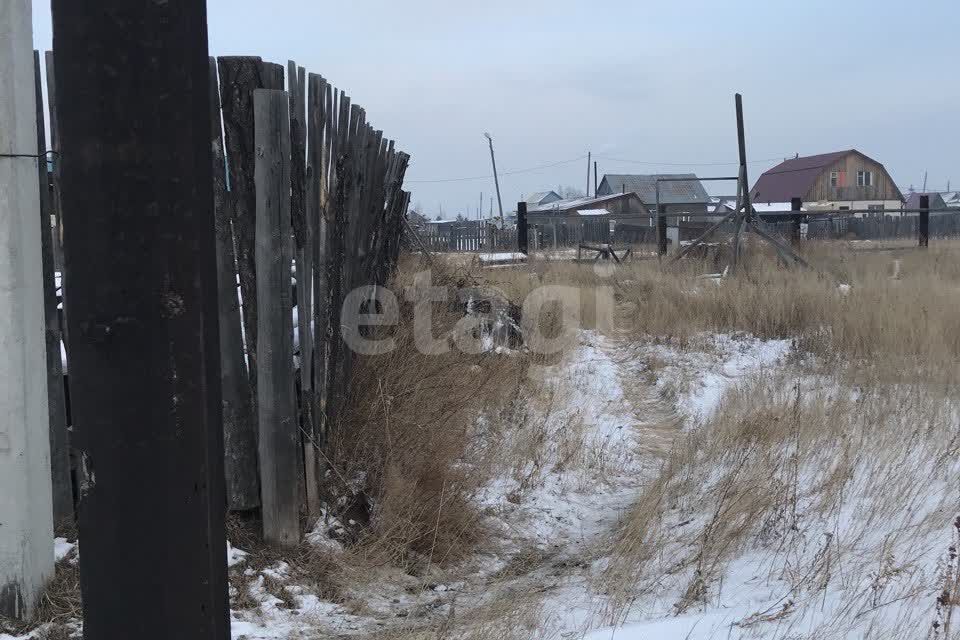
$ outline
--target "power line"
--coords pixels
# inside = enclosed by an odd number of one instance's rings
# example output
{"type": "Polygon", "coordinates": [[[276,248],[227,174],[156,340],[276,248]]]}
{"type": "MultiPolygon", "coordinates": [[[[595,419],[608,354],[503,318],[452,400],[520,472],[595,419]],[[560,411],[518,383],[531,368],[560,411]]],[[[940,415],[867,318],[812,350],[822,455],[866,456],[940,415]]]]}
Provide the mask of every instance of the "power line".
{"type": "MultiPolygon", "coordinates": [[[[666,162],[635,160],[614,158],[603,156],[595,156],[596,159],[611,162],[657,166],[693,167],[702,166],[737,166],[739,162],[666,162]]],[[[501,172],[500,176],[508,176],[532,172],[581,161],[587,158],[587,155],[582,155],[572,159],[539,165],[532,167],[501,172]]],[[[404,181],[409,184],[451,183],[492,179],[494,175],[484,175],[476,176],[436,179],[408,180],[404,181]]],[[[788,159],[790,155],[772,158],[751,160],[748,164],[766,163],[788,159]]]]}
{"type": "MultiPolygon", "coordinates": [[[[616,162],[632,164],[637,164],[653,166],[669,166],[684,167],[707,166],[738,166],[739,162],[735,161],[731,162],[665,162],[621,159],[602,156],[596,156],[600,160],[605,160],[609,162],[616,162]]],[[[776,161],[782,161],[791,157],[790,155],[771,158],[750,160],[747,164],[766,163],[776,161]]]]}
{"type": "MultiPolygon", "coordinates": [[[[587,157],[585,154],[576,158],[526,168],[500,172],[501,176],[513,175],[531,172],[581,161],[587,157]]],[[[454,178],[423,180],[405,180],[405,183],[415,183],[419,184],[430,183],[445,183],[492,179],[494,175],[487,175],[483,176],[477,176],[454,178]]]]}

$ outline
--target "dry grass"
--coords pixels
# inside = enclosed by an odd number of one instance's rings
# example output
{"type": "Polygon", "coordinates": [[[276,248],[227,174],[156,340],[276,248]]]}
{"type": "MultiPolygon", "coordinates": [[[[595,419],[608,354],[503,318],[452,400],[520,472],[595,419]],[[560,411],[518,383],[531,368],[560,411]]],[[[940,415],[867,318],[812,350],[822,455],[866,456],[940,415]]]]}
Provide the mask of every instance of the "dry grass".
{"type": "MultiPolygon", "coordinates": [[[[488,424],[497,419],[520,387],[526,360],[518,354],[502,356],[489,351],[475,354],[464,353],[450,341],[452,349],[440,355],[424,355],[417,349],[414,336],[413,307],[422,297],[416,293],[412,301],[398,294],[412,285],[419,265],[407,263],[393,285],[401,300],[400,324],[390,332],[398,347],[388,354],[362,357],[356,365],[353,388],[359,390],[334,446],[334,462],[344,479],[359,479],[372,504],[369,527],[364,530],[355,552],[374,564],[391,563],[415,572],[461,559],[484,540],[482,517],[474,499],[475,492],[489,479],[490,469],[486,447],[475,448],[473,435],[478,421],[488,424]]],[[[465,315],[454,294],[458,289],[476,285],[478,280],[467,270],[434,271],[433,285],[450,287],[450,301],[430,303],[433,310],[433,336],[453,333],[465,315]]]]}
{"type": "Polygon", "coordinates": [[[32,620],[28,622],[10,620],[0,617],[0,631],[7,631],[15,635],[23,635],[33,632],[36,640],[67,640],[74,631],[74,623],[81,618],[82,612],[79,565],[76,561],[76,552],[71,552],[68,556],[57,563],[53,579],[47,585],[41,594],[32,620]]]}
{"type": "Polygon", "coordinates": [[[710,261],[690,260],[662,268],[653,260],[633,262],[610,271],[587,264],[533,262],[528,266],[490,271],[489,279],[520,303],[537,286],[556,284],[579,288],[581,326],[592,329],[605,324],[597,321],[597,299],[606,295],[605,287],[612,287],[617,304],[614,328],[642,339],[666,340],[683,347],[704,332],[745,332],[761,338],[796,338],[799,349],[840,364],[879,364],[924,370],[924,375],[938,374],[943,382],[955,378],[960,352],[960,246],[944,241],[927,251],[879,252],[852,251],[846,244],[814,244],[805,250],[808,259],[823,272],[818,275],[802,269],[783,269],[777,263],[774,255],[759,247],[747,252],[736,277],[726,278],[719,287],[714,280],[698,278],[701,274],[718,272],[723,267],[710,261]]]}
{"type": "Polygon", "coordinates": [[[737,600],[739,590],[762,585],[783,594],[777,606],[747,615],[734,626],[742,632],[808,638],[958,637],[949,627],[956,600],[958,535],[952,526],[960,508],[956,491],[960,454],[958,403],[952,386],[960,372],[960,268],[952,248],[903,254],[894,280],[890,255],[821,252],[812,257],[853,288],[844,294],[831,278],[773,268],[763,255],[750,256],[745,273],[720,285],[642,266],[625,273],[618,289],[637,324],[621,325],[635,341],[664,336],[681,345],[703,331],[746,331],[766,338],[793,338],[799,358],[787,372],[754,381],[727,394],[717,414],[677,439],[657,478],[638,499],[613,545],[611,561],[599,587],[613,594],[612,619],[623,619],[635,600],[687,614],[737,600]],[[748,561],[755,574],[749,587],[727,575],[734,563],[748,561]]]}

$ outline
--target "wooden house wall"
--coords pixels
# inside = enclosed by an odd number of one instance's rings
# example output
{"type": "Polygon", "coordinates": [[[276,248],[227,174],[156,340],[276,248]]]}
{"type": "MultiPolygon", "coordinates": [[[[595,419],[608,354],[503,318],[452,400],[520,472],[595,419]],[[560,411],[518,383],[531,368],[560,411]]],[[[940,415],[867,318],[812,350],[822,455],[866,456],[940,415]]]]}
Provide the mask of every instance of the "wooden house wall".
{"type": "Polygon", "coordinates": [[[831,201],[882,200],[898,200],[901,196],[894,182],[882,165],[859,153],[850,153],[824,169],[804,198],[804,202],[831,201]],[[857,173],[862,170],[872,172],[872,186],[857,187],[857,173]],[[844,186],[831,187],[831,175],[834,171],[845,172],[844,186]]]}

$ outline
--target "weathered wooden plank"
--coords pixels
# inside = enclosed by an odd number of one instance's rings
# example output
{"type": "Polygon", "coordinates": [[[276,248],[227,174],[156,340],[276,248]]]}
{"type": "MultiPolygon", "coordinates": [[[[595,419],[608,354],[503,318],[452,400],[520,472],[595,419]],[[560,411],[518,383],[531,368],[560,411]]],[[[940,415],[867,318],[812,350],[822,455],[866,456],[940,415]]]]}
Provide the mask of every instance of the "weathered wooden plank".
{"type": "MultiPolygon", "coordinates": [[[[320,326],[316,321],[320,287],[316,265],[322,184],[322,144],[324,129],[323,93],[320,76],[310,73],[307,80],[306,121],[307,129],[306,184],[304,210],[306,238],[303,260],[305,270],[309,277],[307,281],[312,305],[307,308],[306,322],[315,327],[320,326]]],[[[313,331],[307,331],[312,344],[309,351],[301,356],[301,412],[303,416],[303,439],[304,477],[307,512],[314,517],[320,514],[321,504],[319,492],[320,480],[315,421],[317,398],[314,388],[315,369],[317,361],[313,331]]]]}
{"type": "MultiPolygon", "coordinates": [[[[56,289],[53,242],[51,219],[53,208],[48,169],[47,156],[43,155],[37,161],[40,192],[40,223],[47,373],[47,390],[53,499],[53,513],[55,528],[68,525],[72,528],[74,521],[74,508],[63,372],[61,354],[61,330],[56,289]]],[[[37,123],[37,155],[43,154],[47,151],[42,86],[40,53],[34,50],[34,64],[37,123]]]]}
{"type": "Polygon", "coordinates": [[[251,390],[252,412],[255,431],[257,415],[257,305],[255,247],[255,226],[256,196],[254,182],[254,132],[253,91],[264,87],[262,59],[256,57],[219,57],[217,61],[219,70],[221,104],[229,180],[229,198],[242,302],[243,333],[247,367],[251,390]]]}
{"type": "Polygon", "coordinates": [[[324,436],[328,443],[332,432],[336,428],[346,384],[342,376],[342,335],[339,317],[346,286],[345,269],[345,253],[348,241],[347,226],[349,211],[352,202],[355,178],[353,170],[354,156],[351,144],[351,99],[340,90],[337,107],[336,130],[332,152],[333,172],[335,184],[331,205],[332,212],[328,214],[327,305],[327,323],[324,402],[324,436]]]}
{"type": "MultiPolygon", "coordinates": [[[[52,212],[55,217],[54,249],[55,267],[61,270],[61,289],[65,290],[64,283],[67,275],[63,271],[63,251],[62,247],[63,235],[63,225],[60,202],[61,197],[60,180],[60,156],[54,153],[51,157],[53,167],[52,178],[53,189],[52,198],[52,212]]],[[[56,152],[60,151],[58,106],[55,79],[55,59],[53,51],[46,51],[45,55],[46,77],[50,131],[50,148],[56,152]]],[[[62,311],[67,312],[65,303],[62,311]]],[[[65,326],[65,319],[61,326],[65,326]]],[[[64,301],[66,296],[62,293],[64,301]]]]}
{"type": "Polygon", "coordinates": [[[329,250],[329,217],[332,210],[330,200],[335,181],[331,176],[331,154],[336,133],[335,124],[334,90],[322,77],[317,77],[316,82],[321,104],[315,129],[324,133],[318,146],[319,156],[315,158],[315,169],[319,174],[319,198],[315,223],[314,254],[314,377],[313,390],[314,444],[323,447],[326,429],[327,363],[329,356],[328,272],[329,250]]]}
{"type": "Polygon", "coordinates": [[[224,142],[222,137],[219,86],[216,61],[212,56],[209,60],[211,139],[213,163],[213,186],[218,284],[218,311],[220,335],[220,352],[226,489],[228,507],[232,510],[249,510],[259,506],[259,477],[257,471],[257,434],[251,395],[251,388],[244,359],[244,354],[233,231],[235,201],[226,190],[226,166],[224,142]]]}
{"type": "MultiPolygon", "coordinates": [[[[306,216],[306,146],[307,138],[305,68],[297,66],[294,61],[288,61],[288,83],[291,148],[291,219],[295,247],[297,331],[299,346],[299,377],[300,383],[299,426],[302,431],[297,435],[302,449],[305,443],[304,434],[312,433],[311,396],[312,342],[310,329],[312,304],[312,255],[309,222],[306,216]]],[[[306,460],[301,452],[302,463],[298,464],[300,488],[298,492],[306,505],[306,460]]]]}
{"type": "Polygon", "coordinates": [[[267,62],[263,62],[262,69],[262,73],[264,81],[264,88],[275,90],[284,90],[284,67],[277,63],[267,62]]]}
{"type": "Polygon", "coordinates": [[[289,546],[299,543],[298,505],[298,436],[292,368],[293,349],[292,338],[289,237],[291,233],[290,216],[290,134],[287,96],[285,92],[272,90],[255,90],[254,97],[256,155],[255,177],[257,206],[257,241],[256,245],[259,337],[258,345],[259,443],[263,524],[265,540],[271,544],[289,546]]]}
{"type": "Polygon", "coordinates": [[[71,0],[52,0],[53,32],[57,48],[56,90],[61,106],[59,118],[66,271],[69,275],[68,347],[75,443],[90,474],[80,499],[81,577],[85,638],[227,640],[230,635],[224,524],[225,510],[214,218],[211,167],[206,7],[203,2],[157,2],[149,4],[117,0],[82,3],[71,0]]]}

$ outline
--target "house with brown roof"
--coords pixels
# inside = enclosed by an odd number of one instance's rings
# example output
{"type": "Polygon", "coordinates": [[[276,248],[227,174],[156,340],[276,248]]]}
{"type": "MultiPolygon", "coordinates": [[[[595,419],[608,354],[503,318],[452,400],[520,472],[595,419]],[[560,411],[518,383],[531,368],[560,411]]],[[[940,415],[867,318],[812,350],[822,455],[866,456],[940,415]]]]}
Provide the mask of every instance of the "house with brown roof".
{"type": "Polygon", "coordinates": [[[903,207],[904,197],[883,165],[855,149],[788,159],[762,174],[751,191],[751,200],[758,203],[784,203],[787,210],[793,198],[800,197],[806,210],[851,210],[868,209],[895,212],[903,207]]]}

